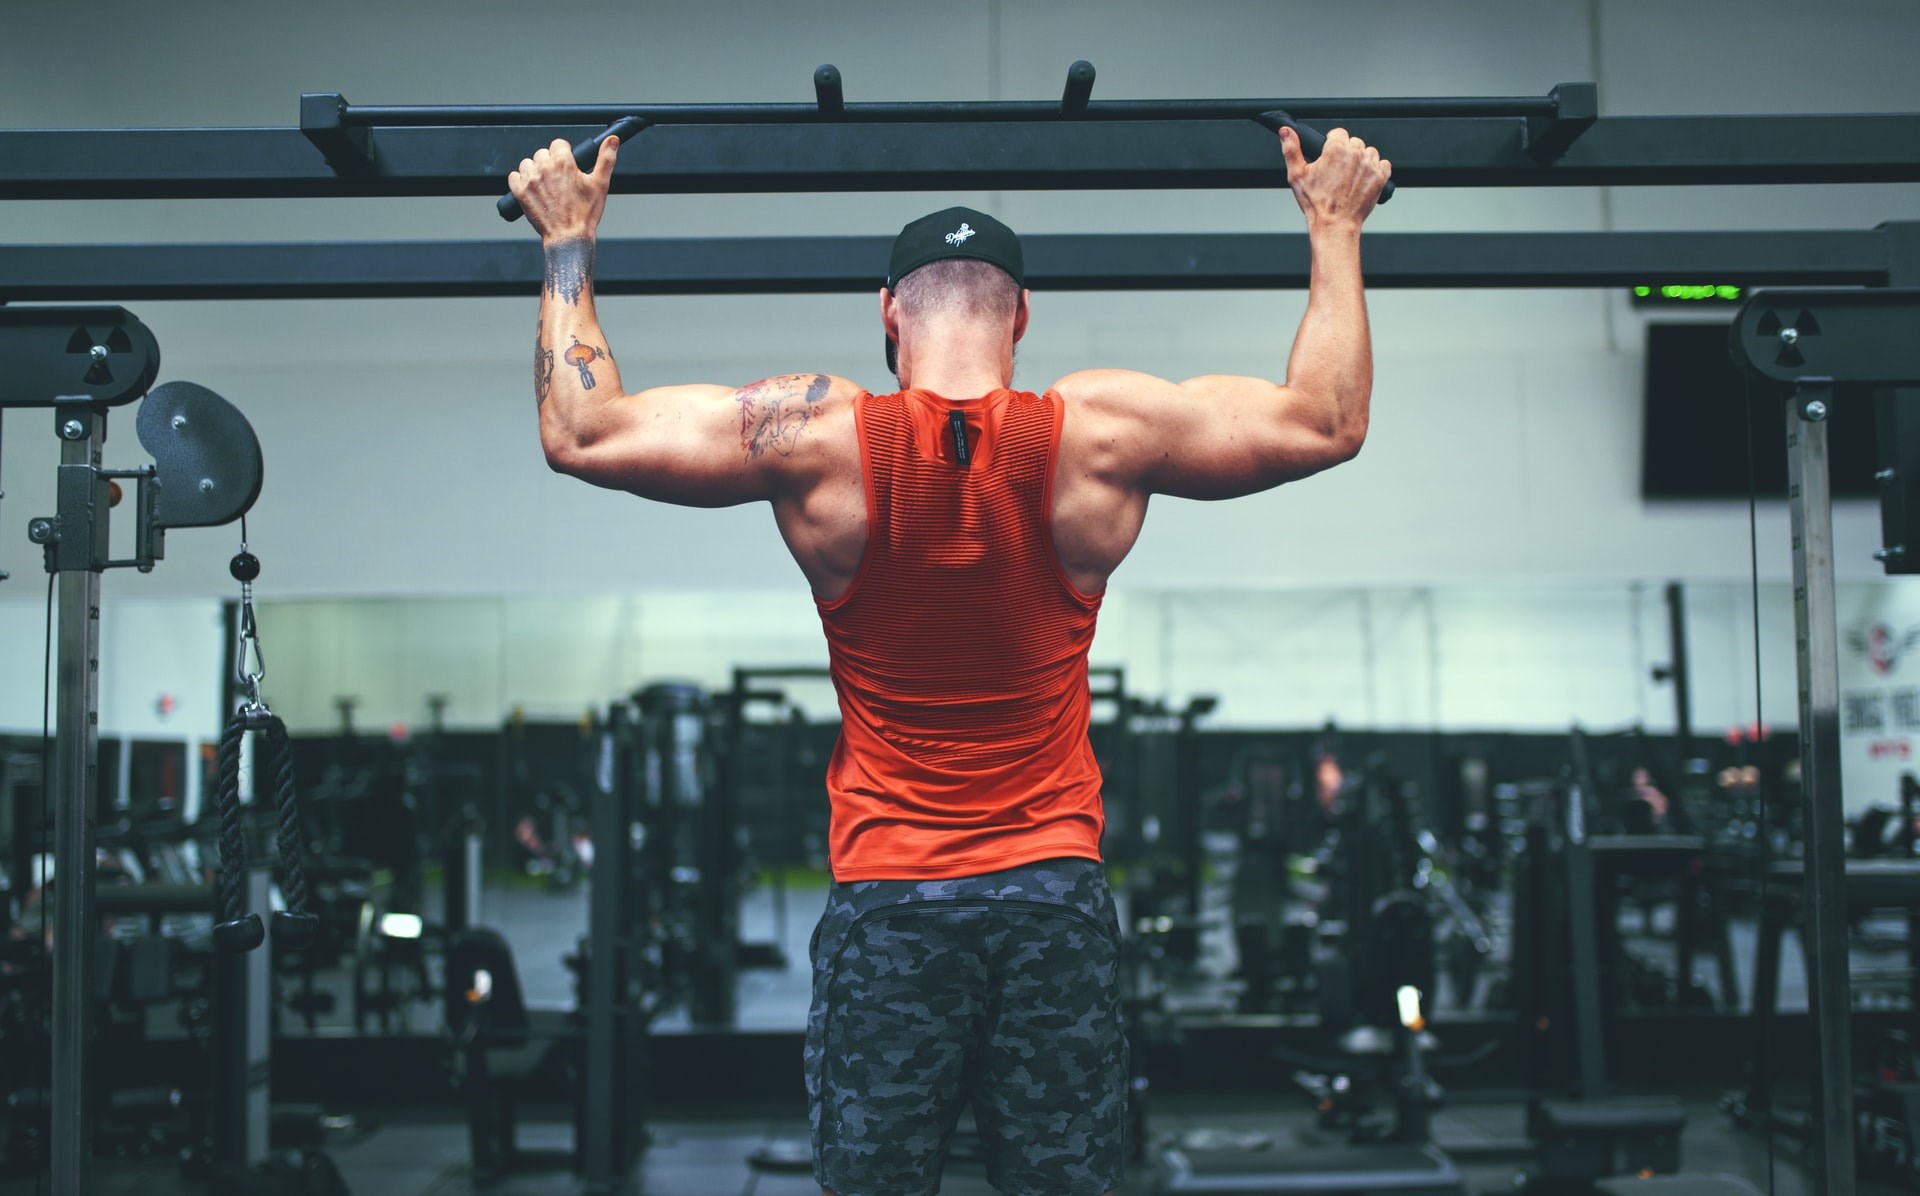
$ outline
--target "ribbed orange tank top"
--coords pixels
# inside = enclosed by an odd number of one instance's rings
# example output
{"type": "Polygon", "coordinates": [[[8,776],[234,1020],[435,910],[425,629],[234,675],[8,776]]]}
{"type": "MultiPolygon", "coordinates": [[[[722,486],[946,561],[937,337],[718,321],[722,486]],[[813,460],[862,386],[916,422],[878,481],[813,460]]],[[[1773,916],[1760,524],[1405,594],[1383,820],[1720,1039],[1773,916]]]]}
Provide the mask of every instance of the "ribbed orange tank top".
{"type": "Polygon", "coordinates": [[[899,394],[860,397],[856,406],[869,527],[863,562],[846,594],[819,605],[844,724],[826,777],[831,806],[830,863],[836,881],[963,877],[1057,856],[1097,859],[1104,822],[1099,771],[1088,737],[1090,703],[1086,662],[1101,598],[1080,593],[1062,574],[1053,550],[1051,524],[1053,467],[1063,415],[1061,397],[1003,390],[963,403],[913,389],[899,394]],[[963,417],[969,463],[958,460],[953,414],[963,417]]]}

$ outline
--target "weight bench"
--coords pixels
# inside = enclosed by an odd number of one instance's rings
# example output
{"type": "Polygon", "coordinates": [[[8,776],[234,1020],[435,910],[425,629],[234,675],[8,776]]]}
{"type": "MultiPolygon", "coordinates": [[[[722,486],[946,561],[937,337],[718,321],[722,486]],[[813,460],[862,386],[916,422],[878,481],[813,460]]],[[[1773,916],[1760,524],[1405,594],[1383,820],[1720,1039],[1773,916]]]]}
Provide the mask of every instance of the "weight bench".
{"type": "Polygon", "coordinates": [[[1679,1170],[1681,1162],[1680,1136],[1687,1120],[1684,1108],[1673,1100],[1542,1101],[1534,1108],[1532,1132],[1537,1144],[1538,1171],[1528,1178],[1526,1193],[1576,1194],[1596,1192],[1598,1181],[1611,1177],[1668,1174],[1679,1170]]]}
{"type": "Polygon", "coordinates": [[[455,1045],[457,1072],[466,1101],[474,1184],[483,1187],[509,1172],[572,1164],[571,1151],[562,1158],[520,1150],[516,1144],[514,1088],[545,1063],[556,1042],[579,1037],[565,1014],[527,1009],[509,945],[497,931],[475,927],[453,934],[447,947],[445,1008],[448,1031],[455,1045]]]}

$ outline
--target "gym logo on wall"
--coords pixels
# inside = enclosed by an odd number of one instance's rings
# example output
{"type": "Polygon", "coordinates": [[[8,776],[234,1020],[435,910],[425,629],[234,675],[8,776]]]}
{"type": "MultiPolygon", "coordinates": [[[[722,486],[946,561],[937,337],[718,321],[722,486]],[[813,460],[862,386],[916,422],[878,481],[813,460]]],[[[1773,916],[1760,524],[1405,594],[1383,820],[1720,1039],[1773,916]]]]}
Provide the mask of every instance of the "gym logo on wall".
{"type": "MultiPolygon", "coordinates": [[[[1914,758],[1914,737],[1920,733],[1920,686],[1873,683],[1841,692],[1842,735],[1859,738],[1867,761],[1905,762],[1914,758]]],[[[1889,677],[1909,654],[1920,647],[1920,624],[1900,632],[1882,622],[1847,635],[1848,647],[1867,663],[1875,677],[1889,677]]]]}
{"type": "Polygon", "coordinates": [[[1864,632],[1852,632],[1848,638],[1849,646],[1864,657],[1875,672],[1882,675],[1890,674],[1904,657],[1920,644],[1920,625],[1912,626],[1902,635],[1897,635],[1892,628],[1883,623],[1876,623],[1864,632]]]}
{"type": "Polygon", "coordinates": [[[955,232],[946,235],[945,240],[949,245],[957,247],[961,245],[968,239],[975,235],[976,230],[972,230],[968,224],[964,222],[955,232]]]}

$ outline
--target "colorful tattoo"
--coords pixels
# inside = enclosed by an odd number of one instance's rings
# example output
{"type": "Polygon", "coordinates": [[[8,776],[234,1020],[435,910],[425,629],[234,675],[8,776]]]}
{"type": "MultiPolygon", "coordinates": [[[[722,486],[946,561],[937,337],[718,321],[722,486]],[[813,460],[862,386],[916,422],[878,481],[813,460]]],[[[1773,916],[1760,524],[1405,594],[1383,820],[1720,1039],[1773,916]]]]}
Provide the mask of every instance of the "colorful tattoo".
{"type": "Polygon", "coordinates": [[[811,417],[814,405],[825,397],[832,383],[826,375],[790,375],[755,382],[737,393],[741,411],[741,441],[743,450],[749,458],[758,459],[772,449],[784,456],[793,454],[800,436],[811,417]]]}
{"type": "Polygon", "coordinates": [[[591,288],[595,254],[595,243],[592,239],[583,238],[554,243],[545,250],[545,290],[572,305],[577,305],[582,294],[591,288]]]}
{"type": "Polygon", "coordinates": [[[575,367],[579,372],[582,389],[593,389],[597,383],[590,367],[593,361],[607,358],[607,352],[602,348],[581,343],[574,337],[574,343],[564,352],[563,359],[566,363],[575,367]]]}

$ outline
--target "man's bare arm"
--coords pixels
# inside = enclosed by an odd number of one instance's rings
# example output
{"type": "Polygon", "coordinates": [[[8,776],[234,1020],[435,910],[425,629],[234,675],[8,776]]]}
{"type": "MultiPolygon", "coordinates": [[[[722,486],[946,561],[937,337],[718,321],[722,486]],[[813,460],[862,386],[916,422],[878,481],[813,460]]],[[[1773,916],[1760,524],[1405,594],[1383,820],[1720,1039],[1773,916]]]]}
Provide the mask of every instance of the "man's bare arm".
{"type": "Polygon", "coordinates": [[[1090,371],[1063,379],[1058,387],[1083,417],[1082,428],[1107,442],[1102,451],[1121,485],[1191,498],[1223,498],[1252,493],[1317,472],[1355,456],[1366,438],[1372,380],[1372,357],[1360,262],[1360,229],[1391,169],[1374,150],[1334,129],[1319,160],[1306,164],[1291,129],[1281,133],[1293,191],[1307,219],[1312,258],[1308,306],[1293,343],[1284,384],[1253,377],[1212,375],[1176,383],[1129,371],[1090,371]]]}
{"type": "Polygon", "coordinates": [[[591,174],[579,171],[565,142],[557,141],[521,164],[508,181],[543,240],[545,267],[534,350],[533,383],[543,449],[552,468],[604,486],[684,505],[719,506],[773,498],[817,416],[856,387],[844,380],[818,374],[781,376],[738,388],[715,385],[667,386],[628,394],[597,315],[593,289],[596,231],[620,143],[609,137],[591,174]]]}

